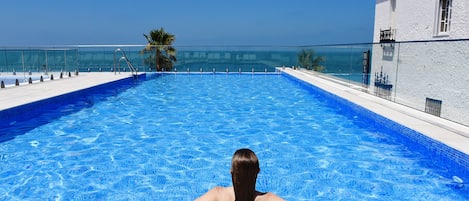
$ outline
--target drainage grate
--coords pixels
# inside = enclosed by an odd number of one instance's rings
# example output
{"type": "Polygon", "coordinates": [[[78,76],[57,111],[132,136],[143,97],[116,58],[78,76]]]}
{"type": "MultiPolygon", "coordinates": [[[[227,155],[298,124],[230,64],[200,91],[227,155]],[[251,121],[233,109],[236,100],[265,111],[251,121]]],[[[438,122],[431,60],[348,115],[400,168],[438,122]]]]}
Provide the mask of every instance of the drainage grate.
{"type": "Polygon", "coordinates": [[[442,102],[443,101],[434,99],[428,98],[426,98],[425,108],[425,112],[436,116],[440,116],[441,114],[441,110],[442,102]]]}

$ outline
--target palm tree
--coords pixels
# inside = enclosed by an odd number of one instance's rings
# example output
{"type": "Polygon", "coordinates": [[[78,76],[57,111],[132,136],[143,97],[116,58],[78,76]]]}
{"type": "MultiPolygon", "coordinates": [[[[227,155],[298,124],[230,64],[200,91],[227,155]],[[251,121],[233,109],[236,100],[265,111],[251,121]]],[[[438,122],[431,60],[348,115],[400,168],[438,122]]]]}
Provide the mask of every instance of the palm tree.
{"type": "Polygon", "coordinates": [[[311,51],[307,51],[303,49],[302,50],[298,55],[298,62],[300,67],[303,67],[309,69],[307,68],[311,66],[311,59],[313,52],[311,51]]]}
{"type": "Polygon", "coordinates": [[[319,64],[324,61],[325,61],[325,58],[321,56],[315,56],[315,52],[312,50],[307,50],[303,49],[298,55],[298,62],[300,66],[305,68],[308,70],[312,70],[316,71],[321,72],[324,70],[324,67],[319,64]]]}
{"type": "Polygon", "coordinates": [[[148,42],[146,46],[142,51],[142,53],[151,52],[155,52],[155,54],[146,59],[146,62],[150,63],[150,65],[155,66],[157,71],[163,71],[161,70],[171,71],[173,66],[173,62],[177,62],[176,55],[176,49],[172,45],[176,37],[172,34],[165,32],[163,28],[158,29],[149,31],[149,35],[143,34],[147,41],[148,42]]]}

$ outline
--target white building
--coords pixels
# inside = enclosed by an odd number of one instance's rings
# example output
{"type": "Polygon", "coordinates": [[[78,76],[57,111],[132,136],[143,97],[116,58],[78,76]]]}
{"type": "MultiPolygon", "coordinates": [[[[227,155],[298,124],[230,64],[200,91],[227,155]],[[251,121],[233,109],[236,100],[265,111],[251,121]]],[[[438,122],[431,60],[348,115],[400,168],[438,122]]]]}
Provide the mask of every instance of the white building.
{"type": "Polygon", "coordinates": [[[377,94],[402,104],[440,116],[469,126],[469,0],[377,0],[375,9],[374,42],[380,45],[374,45],[372,52],[371,89],[377,94]]]}
{"type": "Polygon", "coordinates": [[[374,42],[380,42],[380,31],[391,28],[395,31],[395,41],[415,41],[430,40],[453,39],[465,39],[469,38],[469,1],[465,0],[377,0],[375,10],[374,42]]]}

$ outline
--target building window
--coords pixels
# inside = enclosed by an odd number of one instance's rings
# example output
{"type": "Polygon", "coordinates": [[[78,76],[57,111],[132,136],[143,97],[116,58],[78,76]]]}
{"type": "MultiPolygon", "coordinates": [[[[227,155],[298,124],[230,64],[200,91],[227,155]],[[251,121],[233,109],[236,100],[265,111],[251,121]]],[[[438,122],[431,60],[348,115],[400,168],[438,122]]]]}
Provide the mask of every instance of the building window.
{"type": "Polygon", "coordinates": [[[439,35],[444,34],[448,34],[450,30],[451,12],[452,8],[451,3],[452,5],[452,0],[439,0],[438,14],[437,27],[437,34],[439,35]]]}

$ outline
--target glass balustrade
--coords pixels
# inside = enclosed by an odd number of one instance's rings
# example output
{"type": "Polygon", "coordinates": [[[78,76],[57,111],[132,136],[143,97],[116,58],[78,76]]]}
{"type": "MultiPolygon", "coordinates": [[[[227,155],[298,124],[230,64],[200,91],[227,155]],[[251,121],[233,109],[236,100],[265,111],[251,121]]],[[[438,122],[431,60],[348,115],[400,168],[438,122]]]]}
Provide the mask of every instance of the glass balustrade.
{"type": "MultiPolygon", "coordinates": [[[[469,61],[469,40],[443,40],[441,41],[406,42],[389,41],[380,43],[337,45],[291,46],[172,46],[177,50],[175,55],[176,61],[172,65],[162,66],[162,70],[172,72],[223,72],[265,73],[275,72],[277,67],[284,67],[298,69],[305,71],[318,72],[321,76],[391,101],[469,126],[469,86],[469,69],[467,65],[469,61]]],[[[0,79],[15,75],[26,79],[31,75],[47,75],[52,72],[123,72],[131,70],[122,58],[123,54],[138,72],[157,72],[155,54],[157,49],[164,50],[164,47],[156,47],[144,52],[145,45],[111,45],[107,46],[99,45],[83,46],[52,47],[42,48],[0,48],[0,79]],[[121,53],[118,48],[126,54],[121,53]]]]}

